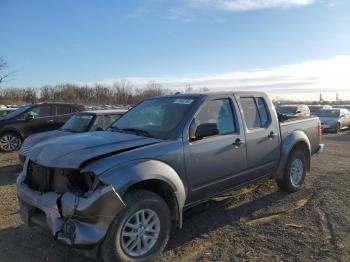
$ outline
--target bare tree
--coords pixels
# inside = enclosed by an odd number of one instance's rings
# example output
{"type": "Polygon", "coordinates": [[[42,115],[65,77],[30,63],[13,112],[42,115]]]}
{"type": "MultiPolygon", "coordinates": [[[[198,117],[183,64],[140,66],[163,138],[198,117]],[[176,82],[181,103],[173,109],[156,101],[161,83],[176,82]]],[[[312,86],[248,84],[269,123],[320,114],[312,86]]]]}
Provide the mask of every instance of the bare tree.
{"type": "Polygon", "coordinates": [[[6,61],[1,57],[0,58],[0,85],[4,82],[8,81],[10,77],[13,73],[14,72],[9,72],[7,71],[8,65],[6,61]]]}

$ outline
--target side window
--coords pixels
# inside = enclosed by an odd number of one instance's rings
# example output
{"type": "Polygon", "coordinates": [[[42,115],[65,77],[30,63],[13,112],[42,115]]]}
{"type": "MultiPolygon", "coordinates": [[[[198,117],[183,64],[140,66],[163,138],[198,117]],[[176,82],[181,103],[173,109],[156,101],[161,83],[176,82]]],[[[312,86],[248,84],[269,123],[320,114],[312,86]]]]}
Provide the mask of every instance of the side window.
{"type": "Polygon", "coordinates": [[[229,133],[233,133],[237,131],[234,119],[231,105],[229,99],[218,99],[220,100],[215,100],[207,102],[200,110],[198,114],[195,119],[195,128],[202,124],[207,123],[213,123],[217,124],[218,130],[220,135],[228,134],[229,133]]]}
{"type": "Polygon", "coordinates": [[[252,97],[244,97],[240,98],[240,103],[242,107],[246,123],[248,129],[252,129],[265,127],[269,122],[269,116],[267,106],[265,102],[264,98],[260,97],[256,98],[252,97]]]}
{"type": "Polygon", "coordinates": [[[261,127],[265,127],[269,122],[269,115],[267,107],[265,100],[261,97],[256,98],[258,109],[261,122],[261,127]]]}
{"type": "Polygon", "coordinates": [[[39,117],[47,117],[52,115],[51,110],[51,106],[47,105],[43,106],[38,106],[33,108],[27,112],[27,115],[32,115],[34,118],[39,117]]]}
{"type": "Polygon", "coordinates": [[[57,115],[61,115],[70,114],[72,111],[70,106],[66,105],[58,105],[56,106],[57,110],[57,115]]]}

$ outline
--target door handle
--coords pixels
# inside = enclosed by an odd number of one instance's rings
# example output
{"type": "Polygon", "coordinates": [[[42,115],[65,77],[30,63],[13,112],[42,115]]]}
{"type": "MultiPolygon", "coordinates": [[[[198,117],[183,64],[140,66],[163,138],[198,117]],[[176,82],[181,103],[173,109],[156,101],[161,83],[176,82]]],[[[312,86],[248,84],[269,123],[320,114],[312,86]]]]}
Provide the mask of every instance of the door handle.
{"type": "Polygon", "coordinates": [[[272,131],[271,131],[268,136],[268,138],[273,139],[276,135],[276,133],[272,131]]]}
{"type": "Polygon", "coordinates": [[[243,139],[237,138],[233,144],[236,148],[241,146],[241,145],[245,143],[245,141],[243,139]]]}
{"type": "Polygon", "coordinates": [[[55,121],[51,119],[49,120],[48,121],[48,122],[52,122],[55,121]]]}

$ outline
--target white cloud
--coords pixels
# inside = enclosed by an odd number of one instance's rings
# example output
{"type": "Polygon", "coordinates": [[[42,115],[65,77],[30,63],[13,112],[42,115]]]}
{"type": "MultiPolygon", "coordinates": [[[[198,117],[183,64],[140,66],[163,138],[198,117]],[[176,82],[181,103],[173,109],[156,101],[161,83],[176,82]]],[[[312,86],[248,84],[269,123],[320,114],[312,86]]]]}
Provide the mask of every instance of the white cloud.
{"type": "Polygon", "coordinates": [[[194,7],[203,8],[213,8],[221,10],[232,11],[247,11],[251,10],[264,9],[280,7],[284,8],[293,7],[298,7],[312,4],[317,0],[188,0],[189,4],[194,7]]]}
{"type": "MultiPolygon", "coordinates": [[[[186,85],[190,84],[195,89],[206,87],[213,91],[246,90],[265,91],[274,96],[289,97],[296,94],[304,95],[309,98],[312,93],[314,98],[317,98],[320,92],[328,93],[335,97],[335,92],[344,93],[346,99],[350,99],[350,55],[343,55],[324,60],[316,60],[306,61],[301,63],[281,66],[273,68],[259,69],[248,71],[242,71],[217,74],[177,76],[130,77],[126,77],[133,85],[141,87],[146,85],[150,81],[154,80],[161,84],[165,88],[175,91],[184,91],[186,85]]],[[[98,83],[110,84],[121,79],[109,79],[98,83]]]]}

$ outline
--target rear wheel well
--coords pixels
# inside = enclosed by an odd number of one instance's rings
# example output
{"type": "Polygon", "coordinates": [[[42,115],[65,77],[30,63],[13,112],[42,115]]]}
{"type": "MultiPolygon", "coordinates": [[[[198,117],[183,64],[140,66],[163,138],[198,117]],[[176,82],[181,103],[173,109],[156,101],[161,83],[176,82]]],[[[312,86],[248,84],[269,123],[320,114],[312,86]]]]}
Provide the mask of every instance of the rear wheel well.
{"type": "Polygon", "coordinates": [[[142,189],[150,191],[156,194],[157,194],[164,199],[168,206],[171,213],[172,221],[176,223],[179,227],[181,224],[181,217],[177,200],[174,191],[169,184],[161,180],[157,179],[151,179],[143,181],[142,181],[135,184],[130,187],[129,187],[128,191],[139,189],[142,189]]]}
{"type": "Polygon", "coordinates": [[[21,140],[22,143],[24,139],[20,132],[19,132],[15,130],[5,130],[1,132],[0,135],[1,136],[2,136],[7,133],[11,133],[17,135],[21,140]]]}
{"type": "Polygon", "coordinates": [[[301,141],[295,144],[289,154],[289,157],[293,152],[297,151],[301,151],[304,152],[306,158],[307,166],[307,171],[310,171],[310,167],[311,155],[308,145],[305,142],[301,141]]]}

